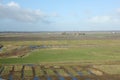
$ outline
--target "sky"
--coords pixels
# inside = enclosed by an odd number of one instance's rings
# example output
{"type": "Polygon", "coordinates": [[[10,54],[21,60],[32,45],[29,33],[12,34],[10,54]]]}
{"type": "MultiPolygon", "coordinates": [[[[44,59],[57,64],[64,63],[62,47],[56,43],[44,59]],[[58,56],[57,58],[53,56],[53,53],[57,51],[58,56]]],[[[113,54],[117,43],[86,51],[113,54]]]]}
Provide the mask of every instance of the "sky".
{"type": "Polygon", "coordinates": [[[0,0],[0,31],[89,31],[114,30],[120,30],[120,0],[0,0]]]}

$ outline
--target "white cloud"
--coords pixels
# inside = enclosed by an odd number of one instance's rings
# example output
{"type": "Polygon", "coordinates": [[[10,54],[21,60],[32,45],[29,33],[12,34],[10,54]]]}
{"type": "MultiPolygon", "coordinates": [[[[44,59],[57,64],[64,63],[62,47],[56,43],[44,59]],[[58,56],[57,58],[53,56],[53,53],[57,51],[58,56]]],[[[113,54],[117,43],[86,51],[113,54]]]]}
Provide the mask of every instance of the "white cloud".
{"type": "Polygon", "coordinates": [[[95,24],[120,24],[120,8],[118,9],[115,11],[114,10],[114,14],[105,15],[101,16],[94,16],[92,17],[87,19],[87,22],[95,24]]]}
{"type": "Polygon", "coordinates": [[[116,9],[116,12],[119,13],[120,13],[120,8],[116,9]]]}
{"type": "Polygon", "coordinates": [[[47,15],[45,15],[42,11],[38,10],[24,9],[20,7],[20,5],[14,2],[11,2],[7,4],[5,5],[6,4],[2,5],[4,4],[0,4],[0,19],[5,19],[14,20],[22,22],[32,22],[39,21],[44,22],[48,22],[50,21],[46,20],[47,15]]]}
{"type": "Polygon", "coordinates": [[[13,2],[8,3],[7,6],[12,7],[20,8],[19,4],[16,3],[12,1],[13,2]]]}
{"type": "Polygon", "coordinates": [[[53,17],[59,17],[60,15],[56,12],[55,12],[50,15],[53,17]]]}
{"type": "Polygon", "coordinates": [[[92,23],[106,23],[111,22],[112,18],[111,16],[94,16],[96,17],[89,18],[88,21],[92,23]]]}

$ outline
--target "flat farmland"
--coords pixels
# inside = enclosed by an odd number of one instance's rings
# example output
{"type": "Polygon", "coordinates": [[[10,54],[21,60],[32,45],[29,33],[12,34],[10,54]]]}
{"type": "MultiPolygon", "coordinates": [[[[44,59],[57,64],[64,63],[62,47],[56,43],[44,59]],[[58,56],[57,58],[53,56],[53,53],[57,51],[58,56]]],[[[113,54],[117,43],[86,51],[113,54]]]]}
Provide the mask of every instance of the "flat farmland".
{"type": "Polygon", "coordinates": [[[73,61],[77,62],[82,61],[87,61],[89,62],[98,60],[96,61],[115,61],[120,59],[120,54],[118,53],[120,50],[119,51],[120,47],[118,46],[113,46],[112,44],[112,48],[109,44],[109,46],[101,46],[103,45],[98,46],[92,45],[93,46],[87,45],[84,45],[80,46],[78,48],[78,46],[70,48],[53,48],[41,49],[37,49],[26,54],[27,56],[20,58],[22,57],[14,58],[1,58],[0,61],[2,63],[34,63],[49,62],[72,62],[70,61],[74,62],[73,61]]]}
{"type": "Polygon", "coordinates": [[[93,67],[101,70],[110,76],[115,75],[113,76],[117,79],[115,80],[119,79],[118,75],[120,75],[120,36],[119,32],[114,32],[116,33],[110,32],[65,32],[54,32],[50,33],[46,32],[48,33],[1,33],[0,36],[0,45],[4,45],[3,46],[0,51],[0,64],[3,65],[19,65],[21,66],[25,64],[41,64],[50,66],[51,65],[64,66],[64,67],[69,65],[72,66],[82,65],[83,66],[91,65],[93,67]]]}

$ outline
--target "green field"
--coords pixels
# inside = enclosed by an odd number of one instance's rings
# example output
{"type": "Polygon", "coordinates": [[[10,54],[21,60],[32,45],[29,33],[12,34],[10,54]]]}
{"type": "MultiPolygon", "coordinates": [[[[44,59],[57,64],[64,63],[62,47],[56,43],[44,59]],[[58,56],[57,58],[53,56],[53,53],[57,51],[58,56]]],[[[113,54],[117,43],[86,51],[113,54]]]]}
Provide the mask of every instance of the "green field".
{"type": "MultiPolygon", "coordinates": [[[[53,75],[53,71],[53,70],[51,68],[52,65],[53,67],[60,66],[58,67],[62,66],[69,70],[71,73],[76,74],[73,70],[71,70],[70,66],[73,66],[79,69],[78,66],[82,66],[83,68],[82,70],[84,74],[88,74],[85,78],[90,77],[91,77],[94,75],[88,75],[90,74],[88,72],[84,73],[87,69],[89,69],[95,73],[95,74],[100,75],[102,71],[103,72],[105,73],[98,77],[94,76],[95,80],[99,78],[101,80],[107,80],[112,78],[114,80],[118,80],[120,79],[119,74],[120,76],[120,33],[114,34],[109,33],[111,32],[103,33],[93,33],[89,32],[84,35],[75,35],[75,33],[71,33],[64,35],[53,33],[49,34],[45,33],[39,33],[35,34],[31,33],[14,34],[4,34],[4,32],[2,36],[0,36],[0,45],[1,45],[5,46],[0,51],[0,65],[2,70],[2,65],[6,68],[3,72],[2,76],[6,79],[6,76],[4,75],[8,74],[8,71],[12,69],[11,66],[16,66],[14,71],[16,75],[16,69],[21,72],[22,66],[25,65],[26,65],[27,68],[24,70],[26,74],[25,75],[27,80],[27,74],[31,73],[30,75],[31,79],[33,77],[31,72],[31,66],[27,66],[27,64],[30,65],[34,65],[35,71],[40,71],[40,65],[46,66],[46,71],[48,70],[52,71],[48,74],[53,75]],[[29,46],[41,46],[44,48],[36,48],[34,49],[29,46]],[[9,66],[11,68],[8,70],[9,66]],[[29,67],[29,71],[28,69],[29,67]]],[[[42,72],[38,72],[39,77],[40,75],[40,73],[42,72]]],[[[19,78],[21,73],[19,73],[19,78]]],[[[86,80],[84,79],[79,79],[82,80],[86,80]]],[[[65,74],[64,77],[66,77],[65,74]]],[[[70,79],[65,79],[68,80],[70,79]]]]}
{"type": "Polygon", "coordinates": [[[0,63],[7,64],[5,63],[14,64],[33,63],[39,63],[56,62],[54,63],[61,62],[89,62],[94,63],[108,61],[119,61],[120,59],[120,41],[118,40],[70,40],[62,40],[60,41],[29,41],[21,42],[17,41],[1,42],[1,43],[5,45],[9,45],[12,44],[12,46],[17,45],[44,45],[65,45],[65,44],[69,47],[61,48],[53,48],[39,49],[33,50],[33,51],[28,53],[28,55],[22,58],[2,58],[0,59],[0,63]]]}

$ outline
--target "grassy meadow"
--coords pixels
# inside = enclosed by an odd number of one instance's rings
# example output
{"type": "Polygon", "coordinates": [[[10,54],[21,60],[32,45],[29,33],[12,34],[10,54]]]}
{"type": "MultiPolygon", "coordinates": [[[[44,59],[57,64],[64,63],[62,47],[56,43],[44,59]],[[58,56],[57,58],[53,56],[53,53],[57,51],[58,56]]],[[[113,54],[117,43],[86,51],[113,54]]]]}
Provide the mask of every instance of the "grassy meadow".
{"type": "Polygon", "coordinates": [[[55,40],[51,40],[47,41],[21,41],[23,42],[17,41],[9,41],[7,42],[3,41],[1,42],[2,44],[7,46],[8,45],[13,45],[11,46],[18,45],[54,45],[52,46],[61,45],[66,45],[69,47],[59,48],[53,48],[37,49],[32,51],[28,53],[29,54],[22,58],[0,58],[0,63],[7,64],[15,64],[32,63],[39,63],[56,62],[54,63],[63,62],[86,62],[97,63],[107,61],[119,61],[120,59],[120,40],[55,40]]]}
{"type": "MultiPolygon", "coordinates": [[[[19,54],[22,54],[26,48],[28,49],[24,56],[22,57],[19,56],[21,55],[14,56],[14,55],[7,57],[0,57],[0,64],[18,65],[27,64],[34,64],[53,65],[61,65],[65,66],[70,65],[76,66],[77,65],[92,65],[92,66],[105,72],[106,73],[111,74],[110,76],[114,74],[117,76],[116,74],[120,74],[120,50],[120,33],[112,34],[110,33],[112,32],[89,32],[84,35],[75,35],[75,33],[70,33],[65,35],[61,35],[61,33],[58,34],[54,33],[46,34],[48,33],[28,33],[8,34],[10,33],[6,34],[3,33],[0,37],[0,44],[2,44],[4,46],[2,50],[0,51],[0,55],[5,54],[12,51],[13,50],[18,50],[19,54]],[[29,46],[35,46],[33,45],[37,46],[41,45],[46,46],[50,46],[45,48],[29,49],[29,46]]],[[[13,54],[15,53],[13,52],[12,52],[13,54]]]]}

